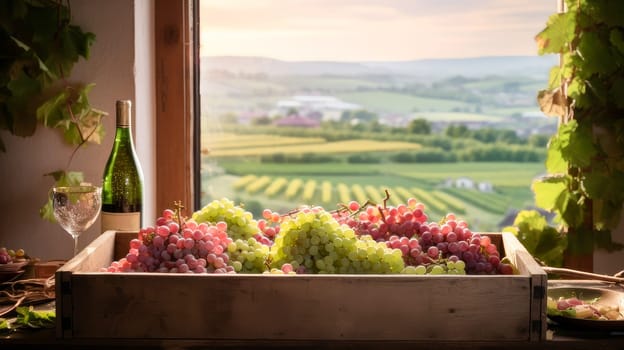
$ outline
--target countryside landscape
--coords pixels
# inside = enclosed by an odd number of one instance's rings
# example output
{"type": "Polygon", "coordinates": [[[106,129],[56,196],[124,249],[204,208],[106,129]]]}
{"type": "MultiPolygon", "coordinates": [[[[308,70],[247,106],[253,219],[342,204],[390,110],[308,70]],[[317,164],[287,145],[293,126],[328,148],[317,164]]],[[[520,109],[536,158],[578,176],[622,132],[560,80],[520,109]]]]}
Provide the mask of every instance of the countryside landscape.
{"type": "Polygon", "coordinates": [[[438,220],[444,213],[453,212],[467,220],[475,230],[495,231],[512,223],[516,211],[533,207],[532,180],[544,173],[545,146],[557,126],[557,121],[540,113],[536,100],[537,91],[546,86],[550,68],[557,63],[553,57],[520,56],[390,62],[292,62],[260,57],[202,57],[201,68],[201,160],[202,205],[216,198],[227,197],[241,203],[258,218],[263,208],[287,212],[301,205],[319,205],[331,209],[349,201],[382,203],[387,196],[388,204],[396,205],[413,196],[426,205],[426,212],[432,220],[438,220]]]}

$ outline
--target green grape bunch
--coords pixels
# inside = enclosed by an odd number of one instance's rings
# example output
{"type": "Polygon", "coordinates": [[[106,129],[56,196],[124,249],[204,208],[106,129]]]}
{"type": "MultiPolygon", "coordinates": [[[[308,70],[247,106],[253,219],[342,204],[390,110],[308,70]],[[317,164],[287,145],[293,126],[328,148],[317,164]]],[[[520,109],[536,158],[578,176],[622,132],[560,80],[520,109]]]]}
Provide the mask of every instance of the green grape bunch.
{"type": "Polygon", "coordinates": [[[283,265],[292,266],[293,270],[299,273],[332,274],[364,274],[368,273],[381,274],[400,273],[405,267],[400,250],[388,248],[385,243],[375,241],[369,236],[357,237],[354,230],[345,225],[341,225],[330,213],[319,207],[304,209],[284,218],[281,223],[280,232],[270,250],[270,268],[275,269],[281,269],[283,265]]]}

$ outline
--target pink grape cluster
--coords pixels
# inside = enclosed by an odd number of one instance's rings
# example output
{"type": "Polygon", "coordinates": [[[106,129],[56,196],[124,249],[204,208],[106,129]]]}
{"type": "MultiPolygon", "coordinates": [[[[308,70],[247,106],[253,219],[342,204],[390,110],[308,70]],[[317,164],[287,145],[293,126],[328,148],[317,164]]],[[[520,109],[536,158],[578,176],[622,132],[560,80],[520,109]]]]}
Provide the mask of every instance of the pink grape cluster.
{"type": "Polygon", "coordinates": [[[28,258],[25,253],[24,249],[19,249],[16,251],[12,249],[8,249],[4,247],[0,247],[0,264],[10,264],[14,262],[19,262],[23,261],[28,258]]]}
{"type": "Polygon", "coordinates": [[[174,273],[234,273],[234,268],[228,265],[229,258],[226,252],[228,246],[232,241],[227,234],[227,225],[224,221],[215,224],[203,223],[198,224],[192,220],[184,222],[181,227],[174,219],[174,212],[168,208],[156,222],[156,226],[144,228],[139,231],[138,238],[131,240],[128,254],[118,261],[112,262],[110,266],[102,270],[108,272],[151,272],[174,273]]]}
{"type": "Polygon", "coordinates": [[[280,230],[280,225],[282,218],[280,214],[269,209],[264,209],[262,214],[263,218],[257,221],[257,225],[259,232],[254,235],[254,238],[259,242],[270,247],[274,242],[275,237],[279,234],[280,230]]]}
{"type": "Polygon", "coordinates": [[[406,265],[411,266],[428,265],[446,260],[455,262],[461,259],[465,264],[466,272],[470,274],[513,274],[512,265],[501,262],[500,253],[490,237],[472,232],[465,221],[457,219],[454,214],[447,214],[442,223],[432,222],[427,222],[428,217],[425,213],[425,206],[411,197],[407,202],[396,207],[385,207],[369,205],[363,208],[356,202],[351,202],[346,206],[346,210],[337,211],[334,215],[339,221],[353,228],[358,235],[369,235],[377,241],[386,242],[387,246],[401,251],[406,265]]]}
{"type": "Polygon", "coordinates": [[[11,256],[6,248],[2,247],[1,249],[0,247],[0,264],[7,264],[12,263],[12,259],[13,260],[11,256]]]}

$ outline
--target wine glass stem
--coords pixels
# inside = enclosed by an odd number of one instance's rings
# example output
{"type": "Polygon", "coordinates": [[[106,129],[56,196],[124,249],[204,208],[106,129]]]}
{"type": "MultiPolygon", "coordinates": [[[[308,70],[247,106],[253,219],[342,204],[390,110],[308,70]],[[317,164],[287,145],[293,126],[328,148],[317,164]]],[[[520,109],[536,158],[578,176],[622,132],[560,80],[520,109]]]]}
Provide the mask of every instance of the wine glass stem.
{"type": "Polygon", "coordinates": [[[74,241],[74,250],[73,257],[75,257],[77,255],[78,251],[78,237],[77,235],[73,237],[74,241]]]}

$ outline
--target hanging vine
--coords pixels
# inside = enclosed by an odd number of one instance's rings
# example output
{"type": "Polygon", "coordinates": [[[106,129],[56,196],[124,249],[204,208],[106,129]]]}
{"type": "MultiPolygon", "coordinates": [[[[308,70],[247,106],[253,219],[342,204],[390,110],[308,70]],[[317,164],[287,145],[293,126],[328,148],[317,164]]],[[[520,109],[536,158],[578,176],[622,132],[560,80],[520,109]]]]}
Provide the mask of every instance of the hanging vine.
{"type": "MultiPolygon", "coordinates": [[[[6,0],[0,2],[0,77],[0,129],[6,130],[15,136],[28,137],[33,136],[39,125],[60,130],[67,142],[75,147],[64,169],[55,171],[49,173],[59,185],[77,184],[83,181],[83,173],[70,171],[73,158],[77,150],[89,143],[99,144],[103,135],[102,118],[106,113],[90,106],[88,94],[94,85],[74,83],[69,80],[73,66],[81,57],[88,60],[91,47],[95,39],[95,35],[89,32],[85,32],[78,26],[71,24],[71,6],[69,1],[37,0],[6,0]]],[[[41,209],[41,216],[53,221],[50,202],[41,209]]],[[[0,152],[10,152],[2,140],[0,137],[0,152]]]]}
{"type": "Polygon", "coordinates": [[[561,64],[551,69],[548,88],[538,93],[538,102],[545,115],[559,118],[560,126],[549,142],[546,162],[547,176],[533,183],[536,204],[540,207],[556,213],[563,232],[567,233],[568,249],[573,252],[583,254],[593,250],[595,246],[610,250],[621,249],[622,245],[611,241],[611,232],[622,219],[624,200],[624,2],[603,0],[566,0],[567,11],[551,15],[543,31],[536,36],[539,54],[560,54],[561,64]]]}

